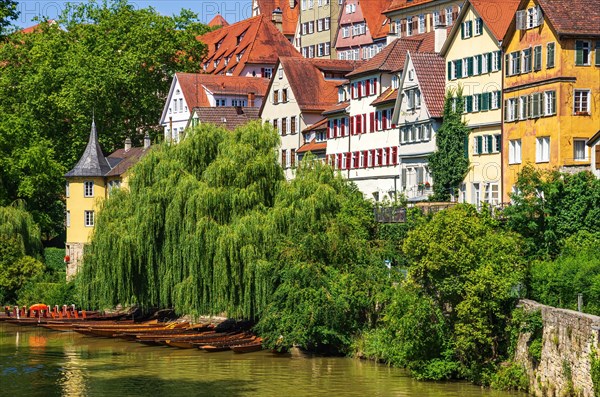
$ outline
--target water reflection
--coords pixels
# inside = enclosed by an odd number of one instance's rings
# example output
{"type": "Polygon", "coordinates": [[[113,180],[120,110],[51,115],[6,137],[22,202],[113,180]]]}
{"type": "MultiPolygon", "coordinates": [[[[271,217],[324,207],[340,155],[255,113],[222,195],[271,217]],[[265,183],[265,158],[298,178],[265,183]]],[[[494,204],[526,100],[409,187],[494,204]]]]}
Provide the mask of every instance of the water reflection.
{"type": "Polygon", "coordinates": [[[309,396],[321,395],[342,396],[497,397],[516,396],[516,394],[494,392],[464,383],[423,383],[414,381],[401,370],[354,359],[272,355],[269,351],[242,355],[230,352],[208,353],[196,350],[182,350],[165,347],[151,347],[125,341],[87,337],[74,333],[62,333],[35,328],[23,328],[2,324],[0,328],[0,396],[53,396],[76,397],[101,396],[169,396],[183,394],[187,396],[309,396]]]}

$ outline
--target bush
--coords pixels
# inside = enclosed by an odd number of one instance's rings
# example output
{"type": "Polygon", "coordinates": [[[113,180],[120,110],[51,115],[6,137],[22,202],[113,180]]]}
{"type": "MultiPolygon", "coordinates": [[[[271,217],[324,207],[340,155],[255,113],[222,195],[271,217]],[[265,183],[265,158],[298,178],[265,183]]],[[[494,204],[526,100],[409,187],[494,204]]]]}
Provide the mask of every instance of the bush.
{"type": "Polygon", "coordinates": [[[490,386],[495,389],[508,391],[511,390],[527,392],[529,388],[529,379],[525,369],[520,363],[513,363],[509,365],[501,367],[498,371],[492,378],[490,386]]]}
{"type": "Polygon", "coordinates": [[[54,273],[59,272],[65,272],[66,268],[64,261],[65,251],[64,249],[56,248],[44,248],[44,259],[46,266],[48,270],[54,273]]]}

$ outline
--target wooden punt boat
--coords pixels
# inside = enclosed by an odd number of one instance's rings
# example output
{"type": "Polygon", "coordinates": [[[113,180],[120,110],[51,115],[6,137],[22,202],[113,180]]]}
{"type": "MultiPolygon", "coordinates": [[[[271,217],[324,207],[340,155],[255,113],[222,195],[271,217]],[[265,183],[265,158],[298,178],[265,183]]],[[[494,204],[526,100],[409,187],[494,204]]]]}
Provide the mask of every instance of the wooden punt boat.
{"type": "Polygon", "coordinates": [[[250,343],[238,345],[230,346],[230,349],[234,351],[236,353],[245,353],[257,351],[262,350],[262,342],[259,337],[255,342],[250,343]]]}
{"type": "Polygon", "coordinates": [[[199,347],[200,349],[210,353],[213,352],[218,352],[230,350],[228,346],[217,346],[209,345],[206,345],[199,347]]]}
{"type": "Polygon", "coordinates": [[[193,338],[187,337],[180,337],[169,339],[163,339],[164,343],[169,346],[188,349],[191,348],[195,348],[201,345],[217,345],[233,343],[238,343],[244,339],[247,335],[239,333],[232,335],[207,335],[203,337],[197,337],[193,338]]]}
{"type": "Polygon", "coordinates": [[[221,342],[217,342],[203,345],[198,345],[198,348],[210,352],[215,352],[219,351],[230,350],[231,346],[239,345],[243,345],[255,342],[256,340],[256,336],[251,337],[243,339],[238,339],[221,342]]]}

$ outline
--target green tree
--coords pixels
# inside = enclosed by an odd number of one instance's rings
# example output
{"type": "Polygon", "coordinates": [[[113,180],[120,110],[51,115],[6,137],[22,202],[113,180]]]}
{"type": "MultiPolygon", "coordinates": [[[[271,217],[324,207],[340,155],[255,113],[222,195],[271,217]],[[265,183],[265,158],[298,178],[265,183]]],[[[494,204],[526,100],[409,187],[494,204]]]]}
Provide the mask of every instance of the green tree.
{"type": "Polygon", "coordinates": [[[436,140],[437,150],[429,156],[429,167],[433,180],[433,200],[444,201],[457,196],[458,189],[469,169],[469,161],[464,142],[468,142],[469,131],[462,117],[464,102],[461,89],[456,91],[450,90],[446,94],[444,106],[443,122],[436,134],[436,140]]]}
{"type": "Polygon", "coordinates": [[[39,31],[27,34],[15,33],[8,36],[0,47],[0,120],[0,205],[6,205],[17,199],[25,200],[27,208],[41,225],[45,237],[52,237],[62,229],[64,208],[60,203],[63,193],[63,173],[74,165],[81,155],[88,139],[91,119],[94,112],[102,147],[109,153],[119,147],[128,135],[137,144],[148,130],[153,138],[157,137],[156,120],[162,109],[175,71],[197,71],[206,47],[195,38],[208,30],[206,26],[198,23],[196,15],[188,11],[174,17],[163,16],[152,9],[137,9],[126,1],[116,0],[108,3],[69,3],[55,24],[42,23],[39,31]]]}
{"type": "Polygon", "coordinates": [[[6,28],[10,25],[11,21],[16,19],[18,17],[19,13],[17,9],[17,1],[13,0],[0,0],[0,39],[5,32],[6,28]]]}

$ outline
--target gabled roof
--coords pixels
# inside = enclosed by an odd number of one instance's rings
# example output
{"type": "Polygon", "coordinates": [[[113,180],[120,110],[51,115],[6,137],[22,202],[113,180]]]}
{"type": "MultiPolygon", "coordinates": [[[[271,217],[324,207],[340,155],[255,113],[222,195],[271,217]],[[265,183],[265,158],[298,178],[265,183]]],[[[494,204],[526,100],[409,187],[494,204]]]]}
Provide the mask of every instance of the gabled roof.
{"type": "Polygon", "coordinates": [[[375,72],[396,72],[400,70],[404,67],[406,53],[408,50],[417,51],[423,40],[408,38],[403,39],[397,39],[384,48],[381,52],[347,75],[349,77],[375,72]]]}
{"type": "Polygon", "coordinates": [[[323,72],[350,72],[352,71],[364,63],[363,61],[355,61],[334,59],[316,58],[311,58],[311,63],[316,67],[323,72]]]}
{"type": "Polygon", "coordinates": [[[319,130],[327,129],[328,122],[328,118],[324,118],[319,121],[304,129],[302,132],[318,131],[319,130]]]}
{"type": "Polygon", "coordinates": [[[282,13],[282,26],[283,34],[287,36],[291,36],[295,35],[299,14],[299,4],[298,0],[293,0],[294,4],[293,8],[290,7],[290,0],[256,0],[261,14],[270,18],[274,10],[279,9],[282,13]]]}
{"type": "Polygon", "coordinates": [[[327,108],[322,112],[322,115],[329,115],[344,112],[346,112],[347,108],[351,105],[349,101],[345,101],[345,102],[338,103],[327,108]]]}
{"type": "Polygon", "coordinates": [[[389,6],[392,0],[371,0],[367,1],[363,1],[361,5],[362,11],[367,25],[373,39],[379,39],[387,36],[389,29],[387,22],[388,18],[383,13],[389,6]]]}
{"type": "Polygon", "coordinates": [[[398,96],[398,90],[391,87],[390,87],[383,91],[382,93],[376,100],[371,103],[371,106],[376,106],[388,103],[395,102],[398,96]]]}
{"type": "Polygon", "coordinates": [[[599,129],[587,142],[587,146],[591,147],[595,145],[600,139],[600,131],[599,129]]]}
{"type": "Polygon", "coordinates": [[[600,3],[596,0],[536,0],[542,9],[543,13],[557,33],[561,36],[600,36],[600,3]]]}
{"type": "Polygon", "coordinates": [[[279,56],[301,57],[301,55],[279,30],[271,23],[270,16],[259,15],[199,36],[198,39],[207,45],[207,54],[203,62],[206,67],[205,72],[211,74],[223,74],[230,73],[235,76],[240,75],[246,64],[256,64],[275,65],[279,56]],[[218,61],[216,67],[214,61],[218,61]]]}
{"type": "Polygon", "coordinates": [[[445,97],[445,70],[446,64],[444,58],[435,53],[409,52],[408,56],[412,61],[419,84],[421,90],[422,96],[431,117],[442,117],[445,97]]]}
{"type": "Polygon", "coordinates": [[[87,146],[82,156],[74,168],[67,173],[64,177],[90,177],[103,176],[112,169],[102,152],[102,150],[98,142],[97,132],[96,128],[95,121],[92,121],[91,130],[87,146]]]}
{"type": "Polygon", "coordinates": [[[327,142],[317,142],[314,138],[312,141],[301,146],[296,152],[297,153],[313,152],[314,153],[322,151],[326,151],[327,147],[327,142]]]}
{"type": "MultiPolygon", "coordinates": [[[[284,70],[295,100],[301,111],[312,112],[321,112],[338,101],[338,87],[339,81],[325,79],[321,70],[315,66],[315,63],[322,66],[322,62],[313,59],[290,57],[281,57],[279,61],[284,70]]],[[[272,79],[270,86],[274,83],[272,79]]],[[[263,107],[266,102],[264,100],[263,107]]],[[[340,65],[342,63],[336,62],[340,65]]],[[[353,63],[347,62],[351,65],[353,63]]]]}
{"type": "Polygon", "coordinates": [[[219,26],[224,27],[229,26],[229,23],[220,15],[222,14],[217,14],[208,24],[209,27],[215,27],[219,26]]]}
{"type": "Polygon", "coordinates": [[[239,107],[198,107],[193,109],[192,115],[196,115],[201,123],[209,123],[224,127],[229,130],[233,130],[240,126],[244,125],[251,121],[259,119],[259,108],[239,107]]]}
{"type": "Polygon", "coordinates": [[[27,34],[41,31],[42,26],[46,24],[51,25],[57,24],[55,20],[51,19],[29,27],[27,27],[20,30],[19,29],[19,33],[27,34]]]}
{"type": "Polygon", "coordinates": [[[434,2],[435,0],[392,0],[388,7],[382,13],[386,13],[416,6],[434,2]]]}
{"type": "MultiPolygon", "coordinates": [[[[465,4],[471,4],[476,12],[482,19],[484,23],[490,30],[498,42],[502,41],[514,17],[520,1],[518,0],[467,0],[465,4]]],[[[468,7],[464,6],[457,21],[461,20],[468,7]]],[[[461,25],[457,23],[454,25],[458,26],[461,25]]]]}

